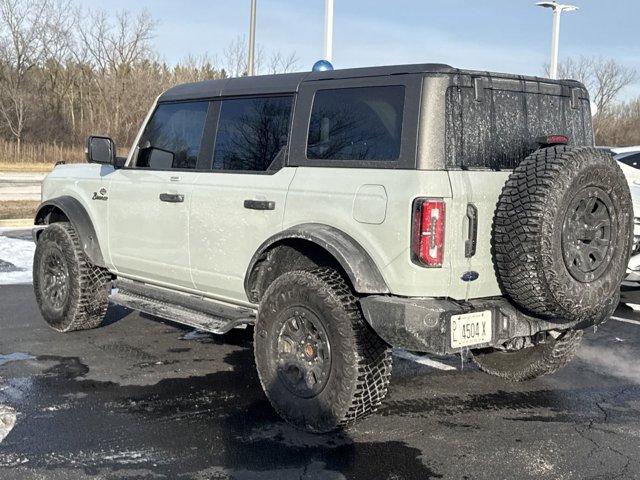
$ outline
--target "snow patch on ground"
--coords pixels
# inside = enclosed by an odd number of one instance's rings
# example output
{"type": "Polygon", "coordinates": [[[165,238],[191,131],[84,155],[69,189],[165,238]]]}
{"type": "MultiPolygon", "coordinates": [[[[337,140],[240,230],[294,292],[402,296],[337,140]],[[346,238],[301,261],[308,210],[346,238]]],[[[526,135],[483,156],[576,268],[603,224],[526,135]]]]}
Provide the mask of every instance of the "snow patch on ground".
{"type": "Polygon", "coordinates": [[[205,340],[210,339],[212,338],[212,334],[204,331],[198,330],[192,330],[181,337],[182,340],[205,340]]]}
{"type": "Polygon", "coordinates": [[[11,407],[3,405],[0,405],[0,444],[13,428],[16,422],[16,411],[11,407]]]}
{"type": "Polygon", "coordinates": [[[4,355],[0,355],[0,365],[11,362],[16,361],[21,361],[35,359],[35,357],[26,353],[18,352],[8,354],[4,355]]]}
{"type": "Polygon", "coordinates": [[[19,284],[32,282],[32,269],[35,244],[31,241],[11,238],[0,235],[0,264],[2,267],[0,270],[0,284],[19,284]]]}

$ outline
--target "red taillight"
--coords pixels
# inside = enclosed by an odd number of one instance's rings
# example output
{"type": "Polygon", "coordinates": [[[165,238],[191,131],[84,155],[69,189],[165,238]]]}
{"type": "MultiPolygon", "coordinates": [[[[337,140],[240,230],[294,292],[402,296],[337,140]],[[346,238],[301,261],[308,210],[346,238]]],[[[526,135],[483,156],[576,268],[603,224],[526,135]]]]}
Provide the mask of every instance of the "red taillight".
{"type": "Polygon", "coordinates": [[[442,200],[422,199],[416,199],[414,202],[413,215],[412,248],[412,258],[415,263],[430,267],[441,267],[443,258],[444,233],[445,205],[442,200]]]}

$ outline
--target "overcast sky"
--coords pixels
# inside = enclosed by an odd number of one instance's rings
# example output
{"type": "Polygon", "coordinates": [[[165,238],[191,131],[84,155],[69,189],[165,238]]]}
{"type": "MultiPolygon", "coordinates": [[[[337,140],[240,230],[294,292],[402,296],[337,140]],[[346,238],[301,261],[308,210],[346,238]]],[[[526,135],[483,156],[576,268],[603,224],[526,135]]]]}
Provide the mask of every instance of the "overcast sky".
{"type": "MultiPolygon", "coordinates": [[[[458,67],[540,75],[549,54],[551,19],[550,10],[537,7],[532,0],[335,0],[334,51],[335,68],[405,63],[442,62],[458,67]]],[[[149,10],[158,23],[154,44],[167,62],[174,62],[190,54],[208,53],[215,58],[239,34],[245,34],[248,26],[249,0],[140,0],[80,0],[80,4],[110,9],[149,10]]],[[[580,7],[580,11],[563,14],[562,21],[560,56],[595,55],[611,57],[640,71],[640,0],[576,0],[572,3],[580,7]]],[[[322,43],[324,0],[257,0],[257,40],[267,51],[278,50],[287,53],[294,50],[299,58],[298,70],[307,70],[322,54],[322,43]]],[[[640,95],[640,81],[625,92],[625,97],[640,95]]]]}

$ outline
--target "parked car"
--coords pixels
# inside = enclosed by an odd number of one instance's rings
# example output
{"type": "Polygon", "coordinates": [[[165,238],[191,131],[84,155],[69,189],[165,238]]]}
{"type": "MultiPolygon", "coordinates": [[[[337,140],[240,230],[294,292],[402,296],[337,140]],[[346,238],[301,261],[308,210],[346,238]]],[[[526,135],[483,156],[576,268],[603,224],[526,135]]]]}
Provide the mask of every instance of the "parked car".
{"type": "Polygon", "coordinates": [[[87,164],[57,166],[43,183],[43,201],[35,217],[34,289],[42,317],[60,333],[100,326],[110,301],[219,334],[254,323],[254,359],[264,392],[279,415],[299,427],[322,433],[353,423],[376,409],[386,395],[392,367],[391,347],[443,355],[470,351],[480,370],[516,382],[556,371],[574,355],[585,329],[606,321],[616,307],[632,241],[633,217],[629,188],[620,168],[608,153],[594,148],[588,93],[580,82],[461,70],[438,64],[420,64],[215,80],[177,86],[162,94],[152,107],[126,160],[118,158],[112,139],[94,135],[87,140],[87,164]]]}
{"type": "Polygon", "coordinates": [[[618,162],[628,182],[632,197],[634,214],[634,239],[631,257],[629,263],[626,276],[623,285],[633,287],[640,287],[640,147],[627,147],[625,148],[613,148],[611,151],[618,162]]]}

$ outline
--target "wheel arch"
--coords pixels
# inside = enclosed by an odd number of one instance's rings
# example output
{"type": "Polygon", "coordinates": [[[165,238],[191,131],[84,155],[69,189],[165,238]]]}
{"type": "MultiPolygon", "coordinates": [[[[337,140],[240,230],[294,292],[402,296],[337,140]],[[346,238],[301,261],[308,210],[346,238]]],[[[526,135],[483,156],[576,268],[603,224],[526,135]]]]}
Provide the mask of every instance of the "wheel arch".
{"type": "Polygon", "coordinates": [[[271,237],[261,244],[253,256],[246,271],[244,283],[245,292],[250,301],[258,303],[262,295],[271,282],[281,274],[287,271],[315,266],[331,266],[340,270],[345,274],[356,292],[364,294],[389,294],[389,289],[379,269],[369,254],[355,239],[337,228],[322,224],[309,223],[291,227],[271,237]]]}
{"type": "Polygon", "coordinates": [[[100,267],[105,267],[105,261],[98,240],[95,228],[88,212],[81,202],[75,198],[70,196],[61,196],[43,202],[37,209],[34,223],[36,227],[34,230],[34,239],[36,243],[43,228],[41,226],[62,221],[69,221],[76,231],[80,240],[84,252],[93,264],[100,267]]]}

